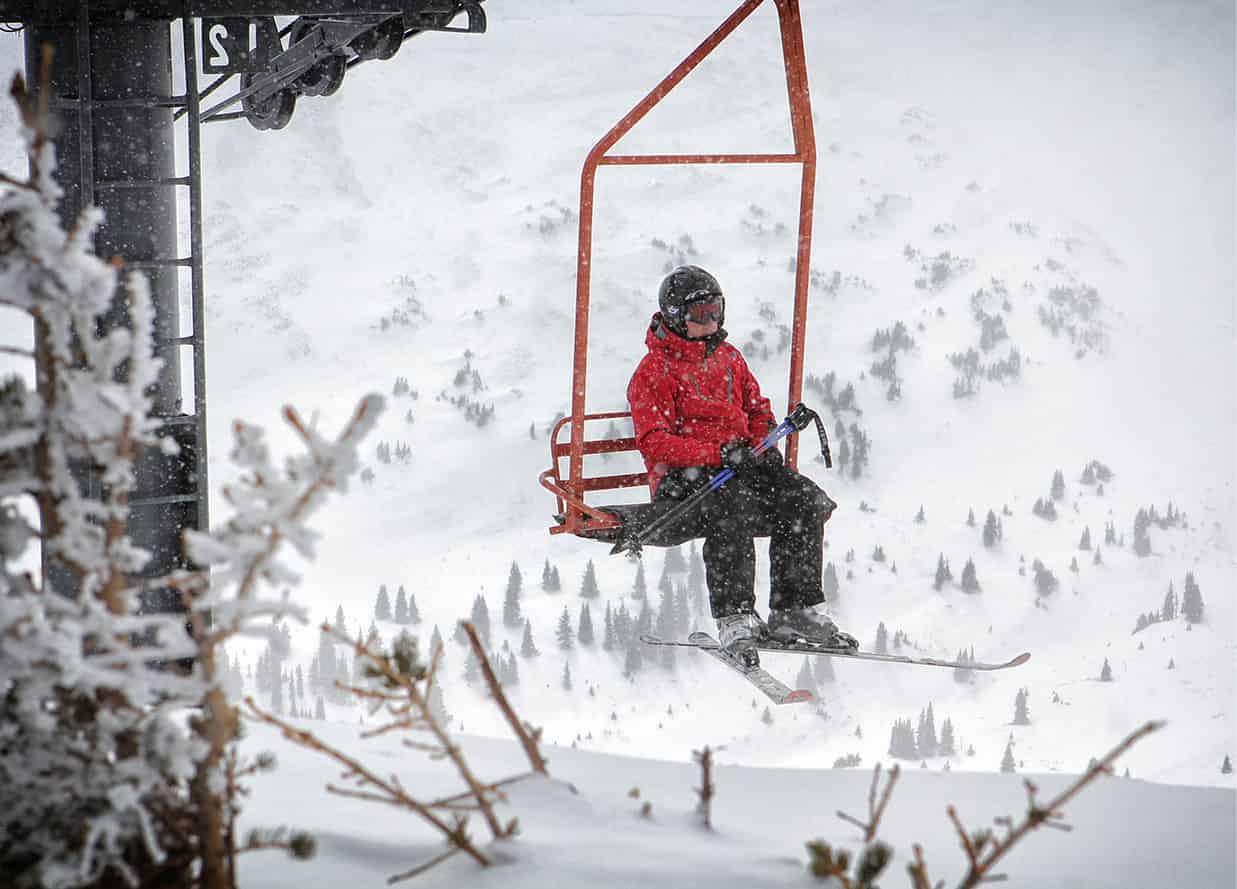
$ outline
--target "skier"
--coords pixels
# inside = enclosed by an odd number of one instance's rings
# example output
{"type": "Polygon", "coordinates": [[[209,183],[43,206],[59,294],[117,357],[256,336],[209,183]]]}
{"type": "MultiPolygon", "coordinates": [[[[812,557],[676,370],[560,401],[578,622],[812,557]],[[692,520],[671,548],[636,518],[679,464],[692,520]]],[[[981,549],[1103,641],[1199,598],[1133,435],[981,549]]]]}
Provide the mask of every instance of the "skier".
{"type": "Polygon", "coordinates": [[[646,337],[647,352],[632,377],[627,391],[638,446],[648,470],[654,504],[669,508],[701,487],[725,467],[735,470],[737,476],[708,496],[675,526],[674,535],[686,539],[701,537],[711,612],[718,626],[719,645],[749,669],[758,666],[757,638],[765,635],[783,641],[801,639],[828,646],[858,649],[856,639],[841,631],[822,609],[822,532],[834,504],[814,482],[785,466],[779,451],[772,447],[757,458],[750,451],[776,424],[771,407],[739,351],[725,341],[723,292],[715,276],[696,266],[680,266],[664,278],[659,289],[659,311],[653,315],[646,337]],[[771,588],[767,625],[755,612],[755,544],[756,536],[770,536],[771,588]]]}

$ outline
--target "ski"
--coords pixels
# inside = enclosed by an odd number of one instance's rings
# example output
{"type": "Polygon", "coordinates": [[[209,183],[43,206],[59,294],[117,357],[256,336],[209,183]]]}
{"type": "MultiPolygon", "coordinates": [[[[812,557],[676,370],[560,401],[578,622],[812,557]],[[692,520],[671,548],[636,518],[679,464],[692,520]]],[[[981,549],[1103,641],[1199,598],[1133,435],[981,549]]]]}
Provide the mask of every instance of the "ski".
{"type": "Polygon", "coordinates": [[[675,645],[695,648],[699,649],[741,675],[751,684],[762,692],[774,703],[779,705],[810,701],[814,699],[812,692],[804,689],[791,689],[761,667],[747,668],[723,651],[712,637],[704,633],[692,633],[689,639],[697,641],[688,642],[668,641],[646,634],[640,634],[641,641],[651,645],[675,645]]]}
{"type": "MultiPolygon", "coordinates": [[[[811,654],[858,660],[985,671],[995,671],[1016,667],[1028,662],[1032,654],[1025,652],[1007,661],[999,663],[953,661],[927,657],[881,654],[870,652],[829,648],[806,642],[785,643],[761,638],[755,646],[761,651],[770,652],[811,654]]],[[[718,643],[705,633],[692,633],[687,641],[675,640],[664,640],[651,636],[641,636],[642,640],[652,644],[697,648],[713,654],[718,648],[718,643]]]]}

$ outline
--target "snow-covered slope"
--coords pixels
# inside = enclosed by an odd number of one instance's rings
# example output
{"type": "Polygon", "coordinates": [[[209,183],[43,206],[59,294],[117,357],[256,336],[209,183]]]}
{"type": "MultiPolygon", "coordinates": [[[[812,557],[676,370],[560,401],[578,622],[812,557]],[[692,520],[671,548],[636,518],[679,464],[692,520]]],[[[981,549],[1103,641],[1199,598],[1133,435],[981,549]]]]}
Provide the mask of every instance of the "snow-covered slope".
{"type": "MultiPolygon", "coordinates": [[[[336,97],[303,100],[287,130],[263,134],[237,122],[204,132],[212,488],[228,482],[228,425],[235,416],[275,426],[279,404],[291,402],[337,427],[362,391],[389,392],[402,376],[418,394],[395,396],[371,443],[409,444],[409,462],[371,463],[375,478],[323,512],[324,546],[298,594],[323,619],[342,607],[352,629],[367,629],[379,584],[415,594],[423,640],[436,624],[444,635],[485,595],[499,641],[521,642],[498,621],[510,564],[518,563],[541,658],[521,662],[513,703],[556,744],[680,760],[703,744],[726,744],[733,763],[819,768],[856,753],[866,766],[886,755],[891,725],[931,706],[976,753],[953,760],[953,769],[994,771],[1011,736],[1025,770],[1075,772],[1143,720],[1164,717],[1170,725],[1127,759],[1136,779],[1231,786],[1219,762],[1236,751],[1234,717],[1233,9],[1228,5],[917,2],[803,5],[820,159],[807,372],[855,384],[859,425],[872,441],[871,464],[862,479],[803,465],[843,505],[828,528],[828,558],[842,575],[837,618],[870,645],[881,622],[925,652],[996,657],[1031,649],[1030,665],[962,686],[945,671],[839,664],[822,709],[780,709],[766,725],[745,684],[698,657],[623,678],[623,658],[594,649],[558,652],[552,627],[566,605],[575,623],[585,563],[594,560],[602,594],[591,616],[629,596],[636,568],[596,544],[546,535],[554,502],[535,482],[548,463],[546,424],[568,408],[579,168],[588,147],[728,13],[727,3],[569,3],[492,3],[485,37],[420,37],[388,62],[357,67],[336,97]],[[946,357],[981,343],[973,307],[1002,318],[1009,335],[982,362],[1021,352],[1021,379],[982,383],[974,398],[952,398],[957,371],[946,357]],[[1131,636],[1137,615],[1159,608],[1171,581],[1179,597],[1188,571],[1201,585],[1207,620],[1190,628],[1179,619],[1131,636]],[[873,333],[902,321],[916,344],[898,355],[899,402],[871,374],[873,333]],[[1184,511],[1189,527],[1151,530],[1152,556],[1132,554],[1133,518],[1140,507],[1184,511]],[[973,558],[983,593],[931,588],[939,555],[959,574],[973,558]],[[1086,349],[1041,324],[1043,306],[1071,307],[1086,349]],[[1067,485],[1054,523],[1030,514],[1060,469],[1067,485]],[[494,420],[479,430],[443,394],[494,406],[494,420]],[[1102,545],[1103,565],[1077,547],[1085,528],[1098,544],[1110,522],[1125,545],[1102,545]],[[1056,593],[1038,598],[1029,573],[1039,559],[1061,580],[1056,593]],[[1116,473],[1101,495],[1078,479],[1092,459],[1116,473]],[[1004,541],[985,550],[979,532],[989,508],[1003,519],[1004,541]],[[560,569],[565,591],[547,595],[535,583],[546,558],[560,569]],[[1017,689],[1029,691],[1031,725],[1011,727],[1017,689]],[[576,682],[571,693],[559,688],[565,660],[576,682]],[[1093,287],[1099,304],[1068,302],[1093,287]],[[1107,659],[1116,681],[1096,681],[1107,659]]],[[[715,271],[728,289],[728,328],[741,346],[758,330],[773,347],[789,315],[792,247],[796,186],[793,169],[603,170],[598,195],[589,408],[620,409],[662,271],[685,256],[715,271]]],[[[619,147],[625,150],[778,150],[790,140],[772,6],[755,16],[619,147]]],[[[467,734],[497,735],[503,728],[480,692],[462,682],[463,649],[447,644],[446,703],[467,734]]],[[[785,410],[785,354],[750,359],[778,411],[785,410]]],[[[291,666],[308,667],[317,634],[297,628],[291,666]]],[[[800,659],[772,656],[767,664],[789,681],[800,659]]],[[[645,556],[650,589],[661,575],[662,554],[645,556]]],[[[21,44],[5,37],[10,65],[21,44]]]]}
{"type": "MultiPolygon", "coordinates": [[[[416,878],[417,887],[503,887],[509,889],[584,889],[588,887],[805,887],[826,885],[807,873],[805,843],[823,836],[833,847],[860,851],[862,832],[835,818],[839,810],[866,822],[871,775],[865,770],[752,769],[735,764],[734,752],[715,754],[710,832],[696,815],[700,770],[684,756],[678,762],[551,748],[546,750],[551,777],[507,785],[508,803],[496,808],[502,822],[519,818],[519,837],[482,846],[503,864],[483,870],[462,855],[416,878]]],[[[1099,780],[1063,809],[1071,832],[1043,829],[1020,841],[995,870],[1008,875],[1011,889],[1193,886],[1221,889],[1235,882],[1232,836],[1236,827],[1232,790],[1164,786],[1116,777],[1099,780]]],[[[345,885],[373,885],[432,859],[444,849],[438,838],[411,813],[323,793],[322,784],[338,780],[319,755],[284,744],[262,726],[245,742],[249,752],[278,749],[280,769],[256,780],[243,826],[309,829],[318,837],[319,857],[309,864],[289,862],[273,851],[240,858],[241,883],[251,889],[294,885],[315,889],[345,885]]],[[[945,808],[954,805],[962,822],[972,831],[990,825],[992,817],[1025,815],[1026,791],[1019,776],[910,771],[897,779],[878,836],[895,850],[880,885],[903,886],[914,843],[921,844],[931,878],[954,886],[965,872],[965,858],[945,808]]],[[[456,793],[461,787],[450,771],[400,747],[394,735],[359,743],[355,726],[316,725],[324,740],[394,774],[419,799],[456,793]]],[[[464,746],[471,768],[485,781],[526,772],[528,765],[515,741],[469,738],[464,746]]],[[[1064,776],[1034,775],[1040,803],[1049,801],[1070,783],[1064,776]]],[[[471,835],[480,844],[487,836],[479,816],[473,816],[471,835]]]]}

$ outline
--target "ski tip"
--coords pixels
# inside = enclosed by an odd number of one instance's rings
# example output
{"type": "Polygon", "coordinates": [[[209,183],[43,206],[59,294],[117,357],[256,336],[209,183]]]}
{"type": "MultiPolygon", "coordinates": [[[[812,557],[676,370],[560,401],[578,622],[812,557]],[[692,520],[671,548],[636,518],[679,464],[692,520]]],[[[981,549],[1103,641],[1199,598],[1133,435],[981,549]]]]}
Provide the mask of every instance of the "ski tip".
{"type": "Polygon", "coordinates": [[[783,703],[794,703],[812,701],[815,697],[811,691],[804,689],[797,689],[790,692],[783,701],[783,703]]]}
{"type": "Polygon", "coordinates": [[[1031,652],[1025,652],[1020,654],[1007,663],[1011,667],[1019,666],[1030,660],[1031,656],[1031,652]]]}
{"type": "Polygon", "coordinates": [[[650,634],[639,634],[639,640],[647,644],[659,645],[662,644],[662,640],[658,637],[650,634]]]}

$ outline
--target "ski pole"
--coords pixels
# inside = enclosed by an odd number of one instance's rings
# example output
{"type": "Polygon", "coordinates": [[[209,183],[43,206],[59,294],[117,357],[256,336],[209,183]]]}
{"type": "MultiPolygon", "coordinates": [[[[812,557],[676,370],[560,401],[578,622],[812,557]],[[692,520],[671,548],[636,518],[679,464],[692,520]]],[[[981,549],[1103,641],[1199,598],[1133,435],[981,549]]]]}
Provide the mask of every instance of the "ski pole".
{"type": "MultiPolygon", "coordinates": [[[[711,479],[709,483],[641,529],[631,534],[622,534],[611,551],[612,555],[628,551],[635,555],[639,554],[644,543],[686,514],[711,493],[724,485],[737,475],[736,469],[725,468],[711,479]]],[[[770,431],[764,439],[750,450],[753,456],[760,456],[788,435],[807,428],[814,419],[820,439],[823,457],[828,468],[832,467],[831,455],[823,423],[817,413],[800,402],[780,424],[770,431]]],[[[829,500],[829,511],[836,507],[835,502],[829,500]]]]}

